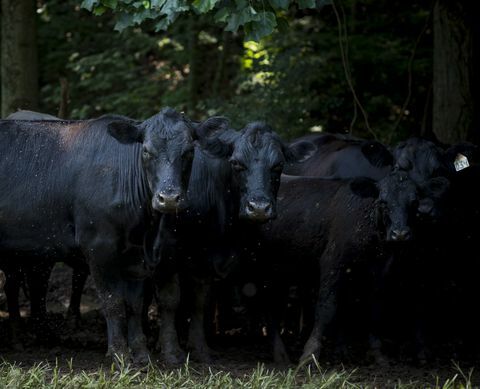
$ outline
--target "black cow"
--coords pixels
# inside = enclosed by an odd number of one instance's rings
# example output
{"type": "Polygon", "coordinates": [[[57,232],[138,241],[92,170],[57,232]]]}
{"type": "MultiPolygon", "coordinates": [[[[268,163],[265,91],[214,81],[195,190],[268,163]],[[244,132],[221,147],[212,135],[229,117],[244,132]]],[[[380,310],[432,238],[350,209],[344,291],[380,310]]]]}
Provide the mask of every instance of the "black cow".
{"type": "MultiPolygon", "coordinates": [[[[163,257],[165,261],[158,269],[157,286],[157,298],[160,310],[159,346],[164,359],[171,363],[178,363],[184,356],[179,346],[175,326],[175,315],[180,296],[179,281],[193,289],[191,318],[188,337],[188,346],[192,352],[192,356],[203,361],[210,361],[211,355],[205,338],[204,315],[211,284],[214,277],[224,277],[235,268],[244,228],[250,228],[249,222],[264,222],[276,216],[276,198],[281,173],[286,162],[297,161],[307,158],[316,148],[308,141],[287,147],[268,125],[256,122],[248,125],[241,131],[227,130],[210,145],[216,147],[215,156],[196,149],[188,193],[191,200],[189,210],[172,222],[169,229],[176,243],[165,252],[163,257]],[[173,277],[165,279],[168,266],[173,277]]],[[[222,121],[224,128],[228,126],[227,122],[222,121]]]]}
{"type": "MultiPolygon", "coordinates": [[[[28,266],[21,268],[17,266],[7,267],[7,273],[5,289],[8,300],[8,308],[10,321],[12,332],[10,339],[11,344],[17,348],[22,347],[16,335],[18,330],[20,315],[18,300],[20,284],[25,281],[24,278],[29,279],[28,286],[31,291],[32,296],[31,301],[31,319],[41,327],[42,338],[46,338],[45,335],[49,333],[48,328],[43,321],[46,314],[45,298],[46,288],[52,265],[51,261],[46,261],[43,265],[37,262],[34,267],[28,266]]],[[[67,258],[63,260],[73,267],[71,296],[67,312],[67,318],[71,319],[77,326],[81,319],[80,311],[81,296],[89,271],[88,266],[84,263],[80,263],[76,260],[71,261],[67,258]]],[[[21,110],[7,116],[7,120],[50,121],[60,121],[63,119],[47,114],[33,111],[21,110]]]]}
{"type": "Polygon", "coordinates": [[[294,146],[299,142],[310,141],[318,147],[315,153],[311,158],[302,162],[288,163],[285,168],[285,174],[297,176],[310,176],[336,178],[344,178],[367,177],[375,180],[379,180],[387,175],[393,166],[393,157],[387,148],[382,144],[376,141],[371,141],[355,138],[345,135],[324,133],[304,136],[293,141],[290,144],[294,146]]]}
{"type": "Polygon", "coordinates": [[[108,335],[108,352],[111,356],[132,354],[135,362],[144,363],[148,357],[141,321],[141,311],[143,295],[143,279],[152,272],[158,261],[157,253],[161,242],[160,215],[164,212],[174,212],[186,205],[186,189],[190,174],[194,141],[198,136],[191,122],[173,110],[168,108],[140,123],[121,116],[106,116],[93,120],[74,122],[52,121],[0,121],[0,178],[2,185],[0,192],[0,261],[1,267],[24,261],[34,263],[39,259],[58,260],[69,258],[87,262],[94,280],[107,323],[108,335]]]}
{"type": "MultiPolygon", "coordinates": [[[[327,326],[334,316],[338,305],[338,294],[352,268],[363,261],[379,278],[391,253],[392,246],[410,238],[410,223],[418,208],[418,197],[417,188],[406,173],[395,170],[377,183],[365,178],[338,180],[309,177],[284,177],[278,195],[278,218],[262,227],[258,244],[263,247],[260,251],[260,263],[264,263],[268,273],[275,269],[273,279],[269,288],[271,297],[268,301],[270,306],[280,309],[282,304],[279,300],[296,276],[302,287],[309,279],[314,282],[318,291],[313,329],[305,346],[301,360],[306,360],[313,355],[318,356],[321,349],[321,339],[327,326]]],[[[277,324],[273,326],[274,335],[274,357],[277,362],[285,362],[286,352],[278,333],[278,313],[276,313],[277,324]]],[[[381,347],[375,328],[372,328],[371,347],[377,349],[381,347]]],[[[366,285],[378,285],[377,281],[373,283],[365,281],[366,285]]]]}
{"type": "Polygon", "coordinates": [[[7,116],[5,119],[10,120],[27,120],[31,121],[42,120],[55,121],[59,120],[59,121],[63,119],[61,119],[52,115],[26,110],[20,110],[18,111],[13,113],[7,116]]]}
{"type": "MultiPolygon", "coordinates": [[[[421,213],[430,217],[423,221],[419,233],[419,244],[399,262],[404,266],[399,270],[408,275],[410,282],[406,293],[402,293],[402,300],[407,299],[414,308],[415,330],[418,361],[424,362],[429,355],[426,336],[427,332],[425,327],[428,326],[431,332],[439,331],[439,323],[429,323],[431,318],[440,309],[452,312],[449,317],[455,318],[454,310],[459,316],[463,308],[467,307],[475,293],[469,290],[469,285],[473,285],[472,274],[477,274],[475,262],[470,253],[475,252],[478,235],[478,219],[480,212],[478,201],[478,185],[474,185],[480,177],[478,169],[479,153],[478,146],[465,142],[459,143],[450,147],[419,138],[411,138],[399,144],[394,151],[397,166],[406,171],[423,189],[426,178],[433,177],[430,181],[438,184],[425,189],[431,201],[425,202],[421,213]],[[447,180],[448,186],[440,183],[447,180]],[[462,160],[469,162],[461,164],[462,160]]],[[[445,330],[440,334],[443,343],[456,332],[457,337],[465,337],[466,327],[461,328],[458,320],[442,320],[445,330]]]]}

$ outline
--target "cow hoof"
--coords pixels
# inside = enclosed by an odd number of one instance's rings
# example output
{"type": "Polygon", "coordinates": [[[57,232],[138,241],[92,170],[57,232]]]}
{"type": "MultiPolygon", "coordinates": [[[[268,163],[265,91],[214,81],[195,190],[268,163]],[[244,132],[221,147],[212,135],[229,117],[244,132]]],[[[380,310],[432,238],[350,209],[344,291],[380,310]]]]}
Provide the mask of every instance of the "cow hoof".
{"type": "Polygon", "coordinates": [[[385,367],[391,366],[390,365],[389,360],[387,356],[386,356],[378,349],[374,349],[370,351],[370,352],[373,359],[373,363],[378,366],[385,367]]]}
{"type": "Polygon", "coordinates": [[[149,353],[146,351],[138,353],[137,354],[136,352],[133,358],[133,365],[138,368],[143,368],[147,367],[150,363],[151,361],[149,353]]]}
{"type": "Polygon", "coordinates": [[[25,350],[23,345],[22,343],[18,341],[15,341],[11,343],[10,346],[11,349],[16,352],[23,352],[25,350]]]}
{"type": "Polygon", "coordinates": [[[277,366],[281,367],[285,367],[291,364],[291,361],[287,353],[285,352],[275,352],[274,355],[274,361],[277,366]]]}
{"type": "Polygon", "coordinates": [[[180,366],[184,364],[186,360],[186,354],[181,350],[179,350],[175,352],[162,352],[160,358],[166,365],[174,367],[180,366]]]}
{"type": "Polygon", "coordinates": [[[130,359],[130,355],[128,352],[124,352],[116,350],[109,350],[106,354],[106,358],[110,359],[112,363],[113,364],[114,364],[117,370],[122,370],[129,365],[131,361],[130,359]]]}
{"type": "Polygon", "coordinates": [[[65,323],[67,328],[71,330],[79,329],[81,326],[81,316],[79,315],[73,314],[69,312],[67,312],[67,314],[65,318],[65,323]]]}
{"type": "Polygon", "coordinates": [[[208,350],[192,350],[190,354],[191,357],[194,361],[205,364],[211,364],[213,363],[215,359],[213,355],[217,354],[210,350],[206,351],[208,350]]]}

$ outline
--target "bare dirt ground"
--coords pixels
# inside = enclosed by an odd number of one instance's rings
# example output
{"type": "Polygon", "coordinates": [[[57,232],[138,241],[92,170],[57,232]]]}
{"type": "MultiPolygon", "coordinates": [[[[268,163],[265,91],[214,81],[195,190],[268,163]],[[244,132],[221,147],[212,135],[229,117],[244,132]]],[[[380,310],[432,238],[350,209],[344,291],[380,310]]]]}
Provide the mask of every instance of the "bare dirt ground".
{"type": "MultiPolygon", "coordinates": [[[[8,362],[27,367],[42,362],[57,363],[61,366],[67,366],[72,359],[75,371],[93,372],[102,367],[108,369],[112,363],[104,357],[106,349],[106,333],[104,320],[98,308],[91,279],[89,278],[82,300],[82,322],[80,327],[76,328],[65,321],[64,315],[70,294],[71,269],[64,265],[57,265],[51,277],[47,305],[50,315],[50,323],[55,335],[53,342],[44,344],[35,337],[28,319],[29,309],[27,299],[22,294],[22,309],[23,323],[22,334],[23,350],[12,350],[8,345],[9,330],[7,313],[0,310],[0,336],[4,341],[0,341],[0,358],[8,362]]],[[[420,367],[408,362],[391,361],[389,366],[372,365],[359,352],[353,351],[344,365],[337,357],[331,358],[329,352],[319,361],[322,368],[330,370],[354,370],[353,381],[362,385],[381,387],[391,387],[398,383],[414,383],[415,387],[423,387],[445,382],[459,372],[455,365],[459,366],[467,376],[473,367],[471,381],[472,385],[480,387],[480,376],[478,360],[454,360],[446,356],[439,358],[433,363],[420,367]]],[[[218,353],[216,360],[212,367],[214,371],[228,371],[234,376],[241,376],[256,368],[259,363],[263,363],[268,368],[276,368],[271,361],[267,337],[260,337],[253,339],[240,336],[226,336],[213,340],[212,346],[218,353]]],[[[209,367],[192,362],[192,366],[200,371],[207,371],[209,367]]],[[[160,361],[156,360],[157,354],[153,352],[154,362],[162,366],[160,361]]],[[[155,331],[155,322],[152,320],[152,330],[155,331]]]]}

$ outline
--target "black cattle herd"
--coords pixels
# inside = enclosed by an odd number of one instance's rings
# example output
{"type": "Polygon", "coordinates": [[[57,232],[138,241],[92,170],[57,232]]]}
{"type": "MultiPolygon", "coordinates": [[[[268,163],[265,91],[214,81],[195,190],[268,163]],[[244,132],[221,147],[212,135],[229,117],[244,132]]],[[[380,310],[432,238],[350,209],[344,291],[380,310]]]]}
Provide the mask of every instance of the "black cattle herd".
{"type": "Polygon", "coordinates": [[[231,128],[227,119],[217,116],[198,123],[168,107],[143,122],[125,117],[109,115],[90,120],[67,121],[31,111],[20,111],[0,121],[0,268],[5,275],[4,285],[11,327],[10,344],[21,342],[19,296],[20,283],[28,285],[32,318],[42,336],[48,332],[46,301],[49,277],[55,262],[64,262],[73,268],[72,288],[69,315],[79,319],[81,294],[88,275],[92,276],[107,326],[108,355],[126,357],[140,366],[149,362],[145,321],[149,306],[155,298],[159,317],[157,347],[165,363],[182,364],[188,351],[194,359],[211,363],[212,352],[207,344],[212,300],[223,301],[224,311],[255,297],[268,334],[276,363],[287,363],[292,356],[283,340],[293,289],[297,292],[303,326],[296,336],[303,344],[300,363],[321,355],[323,339],[333,336],[330,328],[355,327],[348,312],[356,310],[355,318],[365,326],[370,351],[377,362],[385,362],[384,331],[387,313],[400,301],[410,301],[402,313],[412,325],[418,359],[427,359],[428,322],[432,315],[447,316],[441,307],[461,306],[454,312],[469,315],[468,309],[478,254],[475,241],[479,238],[478,146],[468,143],[449,145],[413,137],[392,147],[346,135],[317,133],[286,143],[264,122],[251,122],[240,130],[231,128]],[[188,328],[184,345],[178,336],[178,311],[182,301],[188,301],[188,328]],[[213,287],[221,280],[224,289],[213,287]],[[235,304],[227,295],[237,295],[235,304]]]}

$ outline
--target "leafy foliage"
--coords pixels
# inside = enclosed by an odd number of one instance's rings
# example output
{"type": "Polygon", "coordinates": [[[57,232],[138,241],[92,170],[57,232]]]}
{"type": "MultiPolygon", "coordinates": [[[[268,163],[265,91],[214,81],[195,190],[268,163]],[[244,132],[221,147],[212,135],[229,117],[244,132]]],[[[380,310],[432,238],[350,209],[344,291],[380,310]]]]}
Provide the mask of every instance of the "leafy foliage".
{"type": "MultiPolygon", "coordinates": [[[[258,30],[249,31],[246,25],[257,21],[243,19],[243,31],[225,31],[225,27],[234,23],[227,12],[221,28],[211,21],[225,9],[218,7],[226,2],[189,2],[189,17],[184,13],[165,31],[155,32],[157,22],[153,19],[119,33],[113,30],[119,18],[112,18],[111,7],[96,17],[73,0],[45,0],[39,11],[39,40],[42,111],[56,115],[61,100],[59,78],[64,77],[69,81],[71,118],[90,118],[106,113],[119,113],[140,119],[146,118],[168,104],[197,119],[216,114],[229,116],[234,127],[241,127],[251,120],[265,120],[288,139],[313,130],[348,133],[355,113],[352,95],[346,81],[339,47],[338,26],[333,7],[317,1],[322,8],[301,10],[290,2],[279,0],[268,1],[283,10],[275,14],[277,24],[272,33],[256,42],[246,40],[258,30]],[[197,15],[192,7],[208,9],[207,13],[197,15]]],[[[371,127],[378,139],[392,142],[420,132],[421,124],[428,123],[428,98],[432,76],[432,38],[429,28],[419,43],[412,66],[412,94],[405,113],[400,115],[408,90],[408,63],[416,40],[428,17],[428,4],[419,1],[406,8],[401,1],[344,0],[345,24],[348,34],[348,50],[353,86],[369,118],[371,127]]],[[[372,137],[358,111],[352,127],[353,135],[372,137]]],[[[149,4],[158,8],[165,3],[160,0],[149,4]]],[[[261,11],[257,11],[244,17],[257,18],[261,11]]],[[[130,2],[130,6],[145,7],[137,2],[130,2]]],[[[111,1],[107,4],[120,6],[122,2],[111,1]]],[[[97,4],[91,1],[91,10],[97,4]]]]}
{"type": "Polygon", "coordinates": [[[156,31],[165,30],[183,13],[206,14],[216,23],[223,25],[226,30],[234,32],[243,27],[246,33],[246,40],[258,40],[272,33],[278,24],[277,19],[282,17],[282,13],[290,7],[297,7],[301,9],[310,8],[316,8],[317,4],[316,0],[274,0],[264,1],[230,0],[226,1],[214,0],[195,0],[191,2],[184,0],[147,0],[143,1],[121,0],[84,0],[81,6],[97,15],[101,15],[108,9],[112,10],[119,14],[115,29],[121,31],[130,26],[139,25],[148,20],[154,21],[156,31]]]}

